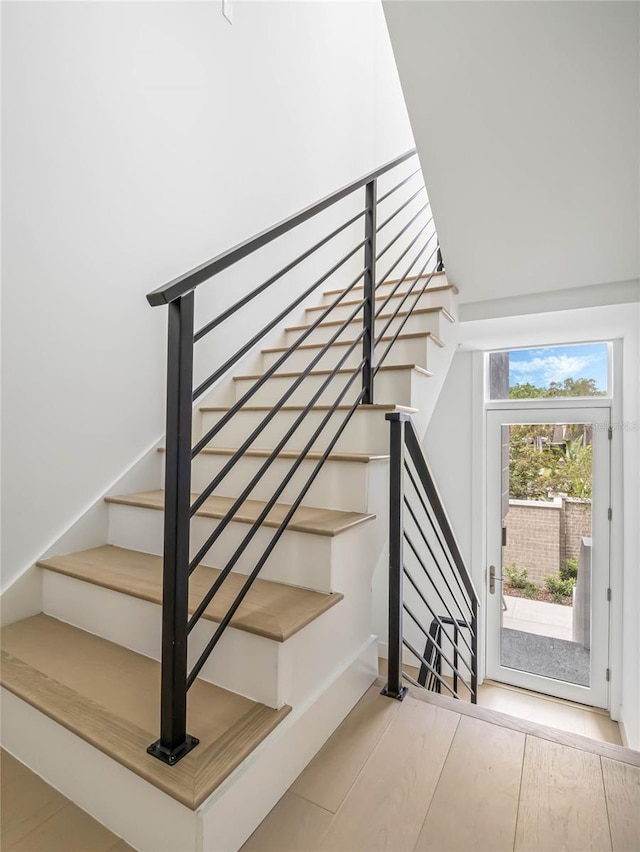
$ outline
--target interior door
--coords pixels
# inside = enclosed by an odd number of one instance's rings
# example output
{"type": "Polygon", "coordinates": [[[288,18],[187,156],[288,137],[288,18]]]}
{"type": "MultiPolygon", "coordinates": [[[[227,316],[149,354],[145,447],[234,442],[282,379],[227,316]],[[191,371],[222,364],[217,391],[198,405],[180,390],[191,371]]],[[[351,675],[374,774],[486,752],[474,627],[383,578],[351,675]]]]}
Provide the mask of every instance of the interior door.
{"type": "Polygon", "coordinates": [[[487,412],[487,678],[592,706],[608,707],[609,624],[610,414],[609,407],[534,407],[494,409],[487,412]]]}

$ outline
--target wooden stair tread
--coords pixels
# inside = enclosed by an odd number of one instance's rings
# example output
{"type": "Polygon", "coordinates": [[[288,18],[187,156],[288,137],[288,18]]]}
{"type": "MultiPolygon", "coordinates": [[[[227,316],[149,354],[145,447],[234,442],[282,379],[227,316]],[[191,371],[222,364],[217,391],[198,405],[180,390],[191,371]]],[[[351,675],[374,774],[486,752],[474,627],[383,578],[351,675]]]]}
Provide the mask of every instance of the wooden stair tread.
{"type": "MultiPolygon", "coordinates": [[[[442,306],[418,308],[411,310],[399,310],[394,318],[404,318],[410,315],[440,314],[451,323],[455,322],[454,317],[442,306]]],[[[316,328],[339,327],[346,321],[344,319],[333,319],[320,322],[316,328]]],[[[285,332],[301,331],[309,329],[311,323],[286,327],[285,332]]],[[[391,313],[380,314],[376,319],[376,322],[381,322],[392,318],[395,314],[391,313]]],[[[362,317],[356,317],[350,321],[349,325],[354,324],[362,324],[362,317]]]]}
{"type": "MultiPolygon", "coordinates": [[[[426,292],[433,292],[450,290],[456,295],[460,292],[454,284],[449,283],[444,285],[428,286],[426,292]]],[[[403,283],[428,278],[430,274],[434,278],[447,275],[444,271],[422,275],[421,277],[414,276],[408,277],[404,279],[403,283]]],[[[377,287],[398,284],[402,279],[388,279],[378,283],[377,287]]],[[[337,288],[324,291],[325,295],[334,295],[344,292],[345,287],[337,288]]],[[[351,292],[354,290],[364,290],[364,284],[358,284],[353,287],[351,292]]]]}
{"type": "MultiPolygon", "coordinates": [[[[385,461],[389,460],[389,454],[375,454],[340,452],[332,452],[327,456],[327,461],[335,461],[366,464],[378,461],[385,461]]],[[[208,446],[202,449],[201,454],[207,455],[232,456],[238,451],[238,447],[214,447],[208,446]]],[[[273,450],[256,448],[244,451],[243,456],[259,458],[268,458],[273,450]]],[[[299,451],[288,451],[282,450],[277,454],[277,458],[296,460],[300,455],[299,451]]],[[[306,460],[317,461],[323,456],[322,452],[311,451],[306,454],[306,460]]],[[[157,452],[164,453],[165,447],[159,447],[157,452]]]]}
{"type": "MultiPolygon", "coordinates": [[[[416,364],[394,365],[387,365],[383,364],[380,368],[381,371],[414,371],[427,376],[431,377],[432,373],[416,364]]],[[[288,372],[276,372],[268,378],[295,378],[301,376],[304,371],[290,371],[288,372]]],[[[262,377],[262,374],[253,374],[233,376],[233,381],[250,380],[256,380],[262,377]]],[[[312,370],[306,375],[311,376],[324,376],[332,374],[333,370],[312,370]]],[[[353,373],[353,369],[344,368],[336,371],[337,374],[349,374],[353,373]]]]}
{"type": "Polygon", "coordinates": [[[2,664],[0,682],[6,689],[189,808],[196,809],[272,731],[291,710],[288,706],[275,710],[198,679],[188,692],[188,732],[200,739],[200,744],[176,765],[169,767],[146,753],[146,747],[157,739],[159,727],[160,666],[158,662],[45,615],[41,614],[4,627],[0,633],[2,644],[2,664]]]}
{"type": "MultiPolygon", "coordinates": [[[[331,536],[337,535],[355,526],[375,518],[375,514],[369,514],[334,510],[304,506],[299,506],[287,527],[288,530],[331,536]]],[[[161,489],[127,495],[107,497],[105,502],[163,511],[164,507],[164,493],[161,489]]],[[[224,517],[235,501],[233,497],[210,496],[198,512],[198,516],[218,519],[224,517]]],[[[251,524],[257,519],[266,504],[266,501],[246,500],[234,517],[234,521],[242,523],[251,524]]],[[[278,527],[291,505],[276,503],[263,522],[264,527],[278,527]]],[[[192,494],[192,502],[197,498],[198,494],[192,494]]]]}
{"type": "MultiPolygon", "coordinates": [[[[396,340],[405,340],[423,338],[429,338],[440,348],[444,348],[444,343],[438,336],[431,332],[413,332],[411,333],[400,333],[396,340]]],[[[322,349],[326,347],[327,343],[321,343],[301,344],[296,347],[296,351],[312,349],[322,349]]],[[[290,350],[292,346],[281,346],[279,347],[262,348],[262,353],[271,353],[286,352],[290,350]]],[[[346,340],[338,339],[331,344],[332,347],[343,346],[349,346],[353,344],[355,340],[346,340]]],[[[383,336],[378,342],[380,343],[393,341],[393,335],[383,336]]]]}
{"type": "MultiPolygon", "coordinates": [[[[37,563],[40,567],[157,604],[162,602],[162,557],[105,544],[105,546],[42,560],[37,563]]],[[[326,594],[257,578],[230,623],[232,627],[280,642],[285,641],[343,599],[342,594],[326,594]]],[[[203,618],[219,623],[228,611],[246,578],[243,574],[231,572],[204,613],[203,618]]],[[[191,575],[189,585],[189,613],[193,612],[221,573],[220,569],[201,565],[191,575]]]]}

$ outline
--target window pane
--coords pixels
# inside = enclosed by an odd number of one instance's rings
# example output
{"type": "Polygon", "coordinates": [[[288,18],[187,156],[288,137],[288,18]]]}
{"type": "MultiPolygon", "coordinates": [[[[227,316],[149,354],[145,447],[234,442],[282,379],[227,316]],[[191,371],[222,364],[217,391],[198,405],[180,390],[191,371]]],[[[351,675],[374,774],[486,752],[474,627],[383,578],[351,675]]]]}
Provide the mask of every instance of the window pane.
{"type": "Polygon", "coordinates": [[[495,352],[489,354],[489,399],[513,399],[588,397],[604,396],[608,394],[609,360],[609,344],[605,343],[582,344],[495,352]]]}

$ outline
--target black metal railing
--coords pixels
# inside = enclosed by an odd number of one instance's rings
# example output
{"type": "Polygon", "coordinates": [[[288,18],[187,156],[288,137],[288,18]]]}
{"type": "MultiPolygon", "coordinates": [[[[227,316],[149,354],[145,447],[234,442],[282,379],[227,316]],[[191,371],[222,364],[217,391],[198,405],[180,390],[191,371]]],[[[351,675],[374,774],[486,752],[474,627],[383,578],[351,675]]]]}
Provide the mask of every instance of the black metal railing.
{"type": "Polygon", "coordinates": [[[401,700],[408,690],[403,681],[457,698],[465,698],[477,703],[477,649],[478,599],[409,413],[394,412],[385,415],[390,422],[390,491],[388,679],[382,694],[401,700]],[[419,671],[415,677],[403,670],[403,661],[408,667],[407,658],[419,671]]]}
{"type": "Polygon", "coordinates": [[[167,396],[160,737],[147,751],[172,765],[199,742],[186,733],[187,693],[264,566],[359,405],[374,403],[375,376],[441,262],[429,201],[420,198],[425,191],[419,166],[380,195],[377,180],[395,176],[405,162],[417,155],[413,149],[286,220],[148,294],[150,305],[169,305],[167,396]],[[352,204],[348,217],[195,332],[194,328],[194,289],[318,216],[346,199],[352,204]],[[192,405],[271,332],[278,332],[287,316],[326,283],[340,275],[347,279],[339,292],[245,393],[192,445],[192,405]],[[293,271],[302,273],[306,262],[338,238],[354,240],[348,251],[319,275],[314,268],[311,282],[297,288],[296,295],[194,387],[194,346],[293,271]],[[226,428],[268,380],[282,368],[338,306],[360,291],[362,296],[345,303],[349,310],[325,344],[303,348],[312,355],[304,368],[294,372],[291,383],[239,445],[217,473],[195,498],[191,493],[191,462],[226,428]],[[228,474],[311,374],[322,379],[289,428],[283,429],[275,446],[203,543],[197,549],[192,542],[191,521],[207,500],[221,490],[228,474]],[[189,615],[189,577],[207,557],[214,558],[216,547],[241,507],[296,433],[303,446],[238,545],[235,538],[217,579],[189,615]],[[240,560],[249,561],[247,550],[276,504],[289,485],[297,492],[258,558],[254,547],[241,589],[189,671],[187,653],[190,633],[240,560]],[[412,194],[377,225],[378,212],[404,186],[412,194]],[[323,415],[305,442],[298,431],[314,407],[323,415]],[[322,369],[322,361],[336,341],[346,346],[332,369],[322,369]],[[316,463],[303,483],[290,485],[306,458],[316,463]],[[318,408],[318,400],[330,390],[336,394],[330,405],[318,408]],[[394,273],[398,276],[384,297],[379,289],[394,273]],[[378,262],[393,249],[383,275],[378,274],[378,262]],[[381,329],[376,327],[376,318],[394,307],[381,329]],[[358,191],[364,189],[364,206],[354,211],[358,191]],[[376,243],[382,231],[388,241],[380,251],[376,243]],[[354,229],[364,224],[363,231],[353,237],[354,229]],[[337,376],[345,383],[337,388],[337,376]],[[388,230],[395,223],[395,234],[388,230]]]}

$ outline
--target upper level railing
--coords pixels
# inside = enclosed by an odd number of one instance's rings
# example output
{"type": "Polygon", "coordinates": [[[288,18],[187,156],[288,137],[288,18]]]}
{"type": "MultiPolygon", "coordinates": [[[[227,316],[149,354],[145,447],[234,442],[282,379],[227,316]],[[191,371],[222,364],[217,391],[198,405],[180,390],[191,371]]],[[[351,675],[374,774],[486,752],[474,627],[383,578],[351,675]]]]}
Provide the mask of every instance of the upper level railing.
{"type": "Polygon", "coordinates": [[[390,422],[390,491],[388,680],[382,694],[401,700],[406,693],[403,678],[415,686],[424,687],[451,697],[477,701],[477,661],[478,598],[409,414],[393,412],[385,415],[390,422]],[[419,668],[417,675],[403,671],[403,665],[419,668]]]}
{"type": "MultiPolygon", "coordinates": [[[[167,390],[160,739],[147,750],[172,765],[197,744],[197,739],[186,733],[186,694],[273,551],[358,406],[374,402],[375,377],[437,268],[443,267],[419,165],[400,176],[397,171],[417,153],[413,149],[282,222],[179,277],[148,295],[149,304],[169,306],[167,390]],[[192,406],[267,336],[280,330],[286,317],[328,282],[339,280],[339,290],[319,314],[259,377],[192,446],[192,406]],[[196,330],[194,323],[195,289],[309,222],[318,222],[325,210],[339,215],[343,200],[351,205],[347,216],[270,275],[196,330]],[[344,350],[332,368],[317,370],[322,380],[308,402],[278,438],[257,473],[251,477],[204,542],[194,547],[190,521],[212,495],[223,491],[225,478],[287,402],[338,340],[344,350]],[[272,316],[200,380],[194,388],[194,345],[214,332],[235,315],[295,271],[300,280],[309,275],[307,262],[337,242],[351,241],[348,250],[318,275],[316,270],[272,316]],[[309,362],[292,377],[291,383],[237,447],[216,475],[195,497],[191,493],[191,463],[295,353],[309,352],[309,362]],[[251,564],[240,591],[189,671],[187,655],[189,636],[233,568],[244,558],[259,530],[265,535],[264,521],[294,478],[296,497],[286,504],[286,512],[257,557],[251,549],[251,564]],[[303,446],[242,540],[215,550],[239,510],[296,432],[303,446]],[[193,612],[189,615],[189,577],[204,559],[225,553],[223,570],[193,612]],[[349,309],[346,318],[339,322],[327,343],[311,348],[303,345],[340,304],[349,309]],[[320,421],[307,441],[300,439],[300,428],[320,398],[335,390],[335,398],[320,410],[320,421]],[[307,479],[299,485],[296,475],[305,459],[315,462],[307,479]],[[384,298],[375,290],[397,270],[398,279],[384,298]],[[379,194],[378,181],[388,175],[401,178],[379,194]],[[389,208],[403,188],[408,195],[396,208],[389,208]],[[377,266],[385,255],[388,263],[381,275],[377,266]],[[385,234],[385,246],[378,249],[379,235],[385,234]],[[352,300],[361,281],[362,297],[352,300]],[[364,204],[358,201],[358,192],[364,189],[364,204]]],[[[280,261],[289,249],[283,245],[280,261]]]]}

